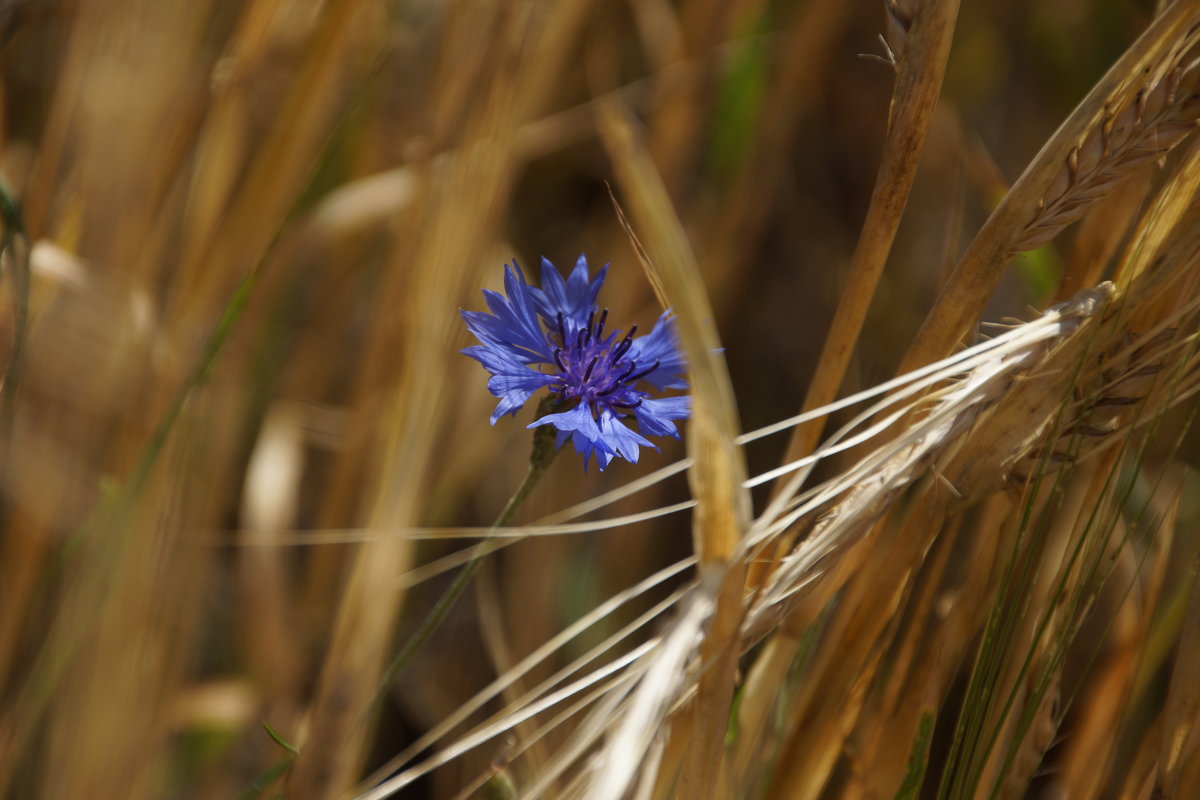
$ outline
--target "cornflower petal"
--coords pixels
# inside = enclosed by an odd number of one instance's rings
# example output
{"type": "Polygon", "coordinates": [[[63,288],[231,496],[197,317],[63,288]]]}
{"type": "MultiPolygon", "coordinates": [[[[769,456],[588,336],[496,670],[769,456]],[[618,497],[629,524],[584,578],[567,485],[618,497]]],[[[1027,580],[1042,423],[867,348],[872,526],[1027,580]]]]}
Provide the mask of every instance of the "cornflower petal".
{"type": "Polygon", "coordinates": [[[489,379],[488,387],[493,395],[500,398],[500,402],[492,414],[490,420],[492,425],[505,414],[515,414],[535,392],[553,383],[555,377],[526,370],[526,375],[495,375],[489,379]]]}
{"type": "Polygon", "coordinates": [[[515,414],[536,391],[555,382],[556,378],[553,374],[534,371],[507,350],[483,346],[473,346],[460,351],[479,361],[492,375],[487,385],[493,395],[501,399],[490,420],[492,425],[504,414],[515,414]]]}
{"type": "Polygon", "coordinates": [[[614,457],[612,453],[606,451],[597,446],[582,434],[578,432],[557,431],[556,438],[556,446],[560,448],[568,439],[572,441],[577,453],[583,454],[584,471],[587,472],[589,456],[594,453],[601,472],[609,464],[614,457]]]}
{"type": "Polygon", "coordinates": [[[672,420],[679,420],[689,418],[691,409],[690,396],[677,396],[661,398],[644,398],[639,406],[632,411],[637,420],[639,429],[644,434],[652,436],[668,436],[679,439],[679,434],[672,420]]]}
{"type": "Polygon", "coordinates": [[[581,254],[568,280],[564,281],[557,269],[548,259],[543,258],[541,262],[541,290],[534,288],[532,293],[539,312],[548,325],[553,328],[557,323],[557,314],[562,313],[571,330],[576,331],[587,325],[589,316],[595,308],[599,291],[607,274],[608,264],[601,268],[594,279],[589,282],[586,256],[581,254]]]}
{"type": "Polygon", "coordinates": [[[643,436],[627,427],[610,410],[605,410],[600,416],[598,423],[602,439],[614,450],[620,455],[634,464],[638,461],[640,446],[653,447],[657,452],[659,448],[643,436]]]}
{"type": "Polygon", "coordinates": [[[678,344],[674,321],[667,310],[660,316],[651,332],[647,335],[634,340],[629,351],[629,357],[638,363],[647,365],[658,362],[659,367],[641,379],[660,390],[669,390],[687,388],[687,383],[683,376],[686,371],[686,362],[678,344]]]}
{"type": "Polygon", "coordinates": [[[579,301],[580,305],[578,312],[581,316],[576,318],[582,318],[596,306],[599,291],[606,277],[608,268],[607,264],[600,268],[595,278],[589,280],[589,269],[585,254],[581,254],[577,260],[576,264],[568,279],[567,286],[568,296],[579,301]]]}
{"type": "Polygon", "coordinates": [[[523,348],[540,357],[541,362],[550,363],[553,357],[552,350],[538,319],[534,287],[527,284],[519,267],[514,260],[512,268],[505,267],[505,287],[507,299],[493,292],[485,290],[484,294],[490,308],[500,322],[503,332],[508,335],[508,342],[523,348]]]}
{"type": "Polygon", "coordinates": [[[490,313],[460,311],[469,329],[486,346],[509,351],[524,363],[552,363],[553,351],[543,332],[536,313],[536,304],[532,294],[533,288],[526,283],[518,265],[514,262],[511,268],[505,265],[505,287],[507,296],[488,290],[483,291],[490,313]]]}
{"type": "Polygon", "coordinates": [[[590,455],[595,451],[599,468],[603,471],[617,451],[604,437],[600,427],[593,418],[590,409],[582,403],[573,409],[563,412],[546,415],[527,426],[530,429],[549,424],[554,426],[559,432],[569,434],[577,452],[581,454],[586,468],[590,455]]]}
{"type": "Polygon", "coordinates": [[[508,350],[484,345],[477,345],[462,349],[460,352],[478,361],[490,372],[494,374],[513,372],[519,369],[523,369],[528,372],[533,372],[516,355],[508,350]]]}

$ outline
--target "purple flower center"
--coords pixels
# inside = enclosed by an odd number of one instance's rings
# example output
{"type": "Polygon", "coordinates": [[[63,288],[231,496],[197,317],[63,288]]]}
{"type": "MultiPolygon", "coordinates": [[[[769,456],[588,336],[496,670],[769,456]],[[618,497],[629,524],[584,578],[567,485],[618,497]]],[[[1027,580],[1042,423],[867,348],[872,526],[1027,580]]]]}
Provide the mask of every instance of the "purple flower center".
{"type": "Polygon", "coordinates": [[[562,312],[557,313],[556,332],[547,335],[554,349],[554,358],[559,370],[559,381],[548,388],[568,400],[579,400],[587,404],[597,420],[604,409],[633,409],[641,405],[643,392],[634,391],[634,383],[659,369],[660,361],[656,360],[648,366],[626,357],[632,346],[637,329],[636,324],[618,341],[619,331],[603,336],[608,313],[606,308],[597,321],[594,310],[589,316],[587,326],[572,330],[562,312]]]}

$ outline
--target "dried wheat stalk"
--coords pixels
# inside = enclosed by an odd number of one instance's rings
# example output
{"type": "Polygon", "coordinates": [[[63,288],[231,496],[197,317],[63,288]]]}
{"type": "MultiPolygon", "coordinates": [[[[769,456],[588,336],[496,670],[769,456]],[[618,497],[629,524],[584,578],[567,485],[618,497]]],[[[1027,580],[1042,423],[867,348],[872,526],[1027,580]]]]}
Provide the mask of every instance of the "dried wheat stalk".
{"type": "Polygon", "coordinates": [[[1130,170],[1179,141],[1179,128],[1194,128],[1197,115],[1195,61],[1200,40],[1200,5],[1179,2],[1168,5],[1078,106],[1025,170],[964,252],[900,365],[903,373],[945,357],[966,336],[981,315],[1013,253],[1047,240],[1083,211],[1096,192],[1114,188],[1111,173],[1130,174],[1130,170]]]}
{"type": "Polygon", "coordinates": [[[1049,241],[1066,226],[1083,216],[1091,202],[1114,189],[1120,181],[1147,163],[1164,156],[1200,124],[1200,51],[1197,47],[1200,29],[1192,29],[1181,41],[1181,46],[1166,60],[1162,70],[1149,75],[1144,85],[1119,108],[1106,110],[1102,118],[1068,154],[1050,188],[1038,205],[1016,246],[1018,252],[1033,249],[1049,241]]]}
{"type": "Polygon", "coordinates": [[[778,613],[792,604],[794,595],[826,570],[835,554],[862,536],[885,511],[898,492],[922,477],[947,469],[963,438],[974,432],[975,446],[987,457],[970,459],[990,474],[986,477],[971,464],[949,479],[959,496],[971,500],[997,488],[1012,466],[1039,443],[1070,385],[1071,375],[1042,370],[1051,354],[1059,357],[1069,342],[1086,341],[1085,324],[1110,303],[1114,292],[1110,284],[1104,284],[1050,310],[1042,317],[978,348],[979,358],[966,361],[971,371],[942,392],[926,415],[902,434],[867,457],[798,508],[775,516],[769,509],[754,530],[763,538],[773,536],[815,510],[827,510],[810,535],[785,559],[747,614],[747,635],[773,625],[778,613]],[[1003,401],[1011,405],[1014,397],[1028,397],[1032,402],[1020,404],[1020,412],[1003,416],[991,413],[985,425],[976,426],[981,417],[1003,401]]]}

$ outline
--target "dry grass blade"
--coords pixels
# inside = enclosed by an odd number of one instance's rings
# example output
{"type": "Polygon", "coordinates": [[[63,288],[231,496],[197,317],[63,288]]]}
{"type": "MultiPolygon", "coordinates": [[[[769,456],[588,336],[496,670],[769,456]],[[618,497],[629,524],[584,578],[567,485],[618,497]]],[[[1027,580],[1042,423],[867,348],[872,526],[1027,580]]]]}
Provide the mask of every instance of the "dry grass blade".
{"type": "Polygon", "coordinates": [[[689,476],[701,510],[696,523],[696,550],[702,564],[720,565],[728,562],[749,519],[749,496],[740,488],[745,481],[745,466],[735,443],[738,435],[737,412],[727,371],[720,355],[720,342],[712,325],[711,309],[691,249],[653,165],[634,132],[634,122],[625,109],[614,103],[605,105],[600,124],[623,187],[628,190],[635,217],[646,231],[649,261],[644,265],[674,311],[682,347],[688,359],[694,409],[689,435],[695,439],[689,476]]]}
{"type": "Polygon", "coordinates": [[[1196,724],[1200,717],[1200,681],[1196,680],[1200,672],[1200,554],[1191,565],[1189,576],[1191,587],[1187,610],[1164,713],[1162,748],[1155,788],[1155,797],[1171,797],[1178,796],[1182,770],[1189,754],[1196,752],[1196,724]]]}
{"type": "MultiPolygon", "coordinates": [[[[423,769],[415,767],[383,782],[386,776],[408,763],[423,750],[435,744],[516,681],[547,660],[549,656],[592,628],[605,622],[614,612],[661,583],[694,566],[694,560],[688,559],[655,574],[609,599],[563,630],[494,681],[441,722],[398,754],[366,781],[368,785],[379,782],[379,791],[384,796],[401,788],[416,775],[420,775],[423,769]]],[[[525,714],[535,702],[542,702],[554,687],[613,648],[634,633],[677,604],[686,591],[679,590],[595,647],[527,692],[523,699],[510,705],[490,720],[496,724],[519,713],[525,714]]],[[[449,752],[452,748],[468,749],[457,743],[445,749],[436,757],[439,764],[453,757],[449,752]]]]}
{"type": "Polygon", "coordinates": [[[1164,155],[1200,124],[1200,50],[1195,46],[1200,40],[1200,30],[1185,33],[1176,46],[1176,51],[1166,55],[1161,65],[1148,75],[1146,82],[1117,109],[1108,109],[1087,133],[1082,142],[1070,150],[1063,165],[1014,247],[1018,251],[1031,250],[1049,241],[1067,225],[1083,216],[1092,202],[1105,195],[1133,172],[1164,155]]]}
{"type": "Polygon", "coordinates": [[[1196,140],[1178,165],[1173,179],[1161,188],[1132,236],[1116,279],[1121,285],[1131,283],[1155,264],[1161,258],[1172,241],[1180,239],[1180,230],[1188,230],[1187,220],[1196,220],[1195,197],[1200,187],[1200,140],[1196,140]]]}
{"type": "MultiPolygon", "coordinates": [[[[915,9],[902,15],[907,24],[903,52],[898,61],[886,140],[870,203],[849,269],[843,290],[801,411],[806,411],[832,402],[841,386],[898,229],[941,89],[958,10],[958,0],[919,3],[915,9]]],[[[793,461],[811,453],[821,436],[823,417],[794,431],[784,460],[793,461]]],[[[894,3],[888,7],[893,21],[901,13],[894,3]]]]}
{"type": "MultiPolygon", "coordinates": [[[[833,401],[844,378],[900,222],[941,89],[958,9],[958,1],[920,3],[913,14],[893,3],[887,6],[894,47],[900,54],[889,115],[888,132],[867,215],[852,258],[846,284],[841,295],[801,411],[810,410],[833,401]]],[[[762,694],[778,684],[760,672],[751,676],[742,700],[740,717],[746,742],[758,742],[764,734],[770,702],[762,694]]],[[[792,463],[810,454],[820,438],[825,418],[821,417],[794,430],[783,462],[792,463]]],[[[769,645],[770,657],[759,660],[767,675],[776,673],[793,660],[798,639],[785,638],[769,645]]],[[[776,560],[786,550],[789,540],[785,539],[775,545],[775,552],[750,567],[748,585],[757,587],[776,560]]],[[[748,755],[742,755],[738,769],[745,772],[748,755]]]]}
{"type": "Polygon", "coordinates": [[[747,618],[752,631],[814,577],[814,571],[864,534],[901,490],[932,470],[943,473],[959,500],[978,499],[1000,487],[1008,470],[1037,444],[1074,380],[1071,372],[1043,363],[1048,356],[1069,364],[1094,334],[1095,320],[1112,298],[1112,287],[1101,287],[1050,311],[1042,320],[1000,337],[1009,344],[978,365],[959,384],[945,391],[923,417],[895,440],[867,456],[806,506],[815,509],[836,498],[836,513],[826,516],[771,577],[747,618]],[[961,436],[972,433],[968,455],[959,452],[961,436]]]}
{"type": "Polygon", "coordinates": [[[586,796],[600,800],[615,800],[624,796],[633,783],[655,738],[662,735],[662,724],[678,698],[685,693],[689,683],[688,668],[696,652],[702,645],[703,631],[716,607],[712,587],[691,593],[669,635],[660,645],[618,723],[608,725],[608,743],[591,765],[594,776],[586,796]]]}
{"type": "MultiPolygon", "coordinates": [[[[650,261],[667,299],[675,310],[681,345],[688,360],[693,406],[687,441],[693,463],[688,480],[697,503],[694,519],[694,544],[706,592],[715,592],[716,607],[701,655],[707,664],[694,705],[690,755],[694,762],[686,769],[684,790],[695,797],[712,797],[718,790],[718,768],[738,655],[736,637],[742,614],[743,564],[731,560],[749,523],[750,505],[744,458],[736,444],[738,433],[737,414],[728,373],[719,352],[719,340],[712,325],[712,312],[692,252],[651,160],[636,138],[629,115],[618,106],[610,104],[601,116],[601,129],[623,186],[629,193],[635,218],[647,232],[650,261]]],[[[645,748],[629,749],[629,736],[618,734],[613,757],[640,755],[645,748]]],[[[608,782],[602,796],[619,797],[618,782],[608,782]]],[[[649,683],[639,688],[640,697],[658,689],[649,683]]],[[[708,614],[695,611],[688,619],[708,619],[708,614]]]]}
{"type": "Polygon", "coordinates": [[[1108,272],[1114,256],[1142,208],[1151,187],[1149,176],[1141,175],[1122,181],[1119,188],[1093,203],[1080,224],[1078,233],[1067,257],[1063,278],[1056,295],[1056,302],[1067,299],[1083,289],[1100,282],[1108,272]]]}

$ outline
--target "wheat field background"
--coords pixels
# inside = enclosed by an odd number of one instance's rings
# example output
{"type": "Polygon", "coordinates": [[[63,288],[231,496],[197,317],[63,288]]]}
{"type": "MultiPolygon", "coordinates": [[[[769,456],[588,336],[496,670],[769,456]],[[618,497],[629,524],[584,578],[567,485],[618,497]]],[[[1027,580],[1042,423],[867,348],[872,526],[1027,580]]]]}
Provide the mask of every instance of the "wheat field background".
{"type": "Polygon", "coordinates": [[[1200,1],[718,0],[189,0],[9,0],[0,4],[0,795],[15,798],[1179,798],[1200,798],[1200,441],[1193,427],[1200,365],[1200,1]],[[601,302],[645,331],[669,305],[689,364],[693,414],[680,441],[588,473],[568,446],[502,527],[492,528],[530,461],[530,410],[490,426],[486,373],[458,351],[472,343],[459,315],[500,285],[505,262],[572,264],[580,253],[611,266],[601,302]]]}

